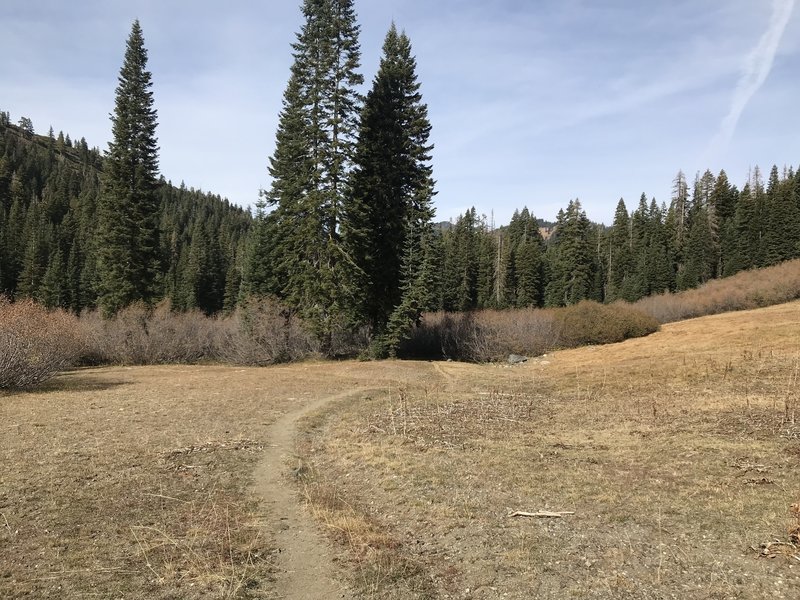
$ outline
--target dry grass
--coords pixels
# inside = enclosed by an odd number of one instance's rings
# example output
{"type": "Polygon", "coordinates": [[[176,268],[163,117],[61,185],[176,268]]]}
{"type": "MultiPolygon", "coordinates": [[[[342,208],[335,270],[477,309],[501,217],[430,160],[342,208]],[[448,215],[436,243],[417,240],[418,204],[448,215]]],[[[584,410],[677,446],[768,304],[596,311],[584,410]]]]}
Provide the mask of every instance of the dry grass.
{"type": "Polygon", "coordinates": [[[712,280],[698,288],[674,294],[668,293],[647,297],[635,302],[632,306],[657,319],[660,323],[664,323],[739,310],[747,310],[785,303],[800,298],[800,260],[792,260],[770,267],[741,272],[729,278],[712,280]]]}
{"type": "MultiPolygon", "coordinates": [[[[800,427],[796,421],[800,348],[800,303],[729,314],[669,325],[655,335],[610,346],[561,351],[519,367],[441,363],[421,366],[419,378],[345,410],[334,410],[311,441],[311,461],[343,502],[382,524],[406,562],[421,565],[439,596],[471,598],[791,598],[800,587],[796,519],[788,513],[800,490],[800,427]],[[509,518],[512,511],[574,511],[575,515],[549,520],[509,518]]],[[[397,582],[371,596],[417,597],[397,593],[397,582]]]]}
{"type": "Polygon", "coordinates": [[[793,598],[800,587],[797,532],[800,471],[800,425],[796,421],[800,360],[800,303],[670,324],[648,338],[555,353],[519,366],[397,362],[300,364],[262,369],[215,367],[160,367],[83,370],[60,376],[38,392],[0,396],[0,597],[276,598],[282,592],[273,585],[275,543],[261,526],[275,518],[250,493],[250,476],[277,416],[307,399],[356,388],[385,389],[335,406],[307,420],[298,446],[298,498],[305,497],[321,525],[339,545],[355,589],[366,598],[793,598]],[[574,511],[563,519],[511,518],[512,511],[574,511]]]}
{"type": "Polygon", "coordinates": [[[319,366],[302,364],[288,371],[218,367],[155,367],[84,369],[59,376],[35,392],[0,395],[0,596],[4,598],[280,598],[272,582],[274,541],[263,526],[275,517],[265,511],[250,490],[252,472],[262,453],[269,424],[304,398],[305,386],[333,385],[319,366]]]}

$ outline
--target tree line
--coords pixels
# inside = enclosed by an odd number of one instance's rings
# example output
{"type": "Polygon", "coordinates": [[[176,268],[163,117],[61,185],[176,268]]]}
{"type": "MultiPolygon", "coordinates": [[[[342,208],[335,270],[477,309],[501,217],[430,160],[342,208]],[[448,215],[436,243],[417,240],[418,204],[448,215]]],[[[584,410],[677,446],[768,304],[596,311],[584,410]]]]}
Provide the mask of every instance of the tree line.
{"type": "Polygon", "coordinates": [[[442,278],[427,309],[451,311],[491,308],[566,306],[586,299],[600,302],[635,301],[646,296],[695,288],[713,279],[731,276],[744,270],[771,266],[800,256],[800,175],[790,167],[781,171],[773,165],[766,181],[758,167],[753,168],[741,190],[730,182],[724,169],[716,176],[709,171],[697,175],[691,187],[682,171],[675,176],[670,203],[660,203],[642,194],[635,209],[629,211],[623,198],[618,202],[611,227],[590,222],[578,199],[559,212],[551,234],[544,238],[537,219],[526,209],[514,213],[509,226],[495,230],[473,209],[460,216],[452,228],[442,232],[438,243],[442,278]]]}
{"type": "Polygon", "coordinates": [[[766,266],[800,255],[800,176],[774,166],[765,185],[756,167],[740,192],[723,173],[697,175],[691,189],[683,172],[677,175],[669,205],[642,196],[632,212],[620,199],[611,227],[591,223],[577,199],[560,212],[551,232],[543,236],[538,219],[526,208],[515,213],[508,226],[495,229],[473,207],[448,227],[434,226],[431,128],[409,36],[392,24],[385,37],[380,65],[365,96],[361,94],[359,27],[352,0],[302,0],[303,23],[292,46],[293,62],[285,90],[273,155],[269,158],[270,188],[263,191],[254,215],[214,195],[167,183],[158,173],[157,116],[142,29],[136,20],[128,40],[111,120],[113,139],[105,153],[62,135],[36,136],[29,118],[12,125],[9,113],[0,113],[0,293],[77,311],[100,308],[108,317],[133,302],[152,304],[167,297],[176,310],[200,309],[209,314],[230,310],[251,296],[272,296],[304,321],[328,353],[337,332],[366,329],[376,355],[392,354],[425,311],[570,305],[585,299],[606,302],[686,289],[748,268],[766,266]]]}

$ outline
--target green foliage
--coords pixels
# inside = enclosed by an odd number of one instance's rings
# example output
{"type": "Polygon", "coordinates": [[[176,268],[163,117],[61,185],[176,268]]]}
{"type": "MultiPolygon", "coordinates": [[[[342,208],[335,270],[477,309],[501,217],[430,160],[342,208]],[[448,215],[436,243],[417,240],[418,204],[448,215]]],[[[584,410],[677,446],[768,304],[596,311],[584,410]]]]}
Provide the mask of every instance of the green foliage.
{"type": "MultiPolygon", "coordinates": [[[[529,209],[516,212],[508,226],[496,229],[472,207],[450,227],[433,228],[430,122],[420,91],[410,40],[393,25],[386,36],[380,66],[362,106],[358,28],[352,0],[303,0],[303,24],[293,47],[294,58],[269,168],[273,183],[256,207],[255,217],[215,196],[159,180],[156,117],[141,27],[134,22],[121,69],[112,123],[113,139],[104,158],[82,138],[75,145],[68,134],[37,136],[28,118],[13,126],[9,113],[0,113],[0,293],[78,312],[101,307],[107,316],[133,303],[143,302],[143,310],[166,297],[173,311],[234,314],[247,296],[275,299],[313,335],[327,356],[359,339],[372,339],[377,355],[393,355],[420,326],[423,311],[571,306],[589,300],[610,303],[692,288],[719,277],[800,257],[800,177],[791,169],[772,167],[766,187],[756,167],[740,194],[724,174],[698,173],[691,187],[682,171],[676,175],[669,206],[643,196],[631,214],[621,198],[611,227],[591,224],[577,199],[561,211],[546,243],[529,209]]],[[[464,321],[476,344],[483,344],[475,326],[464,321]]]]}
{"type": "MultiPolygon", "coordinates": [[[[266,199],[275,208],[269,217],[269,229],[274,237],[263,257],[252,257],[251,261],[269,260],[277,274],[267,279],[281,283],[276,295],[301,314],[322,342],[324,353],[330,351],[333,332],[354,321],[357,292],[353,285],[352,269],[356,268],[342,241],[341,226],[346,186],[357,134],[359,99],[356,89],[364,80],[358,72],[360,57],[357,26],[352,0],[305,0],[302,7],[304,23],[294,45],[294,63],[284,98],[276,140],[276,150],[270,161],[270,173],[274,181],[266,199]]],[[[250,285],[271,287],[267,280],[251,281],[250,285]]]]}
{"type": "Polygon", "coordinates": [[[520,212],[515,212],[508,227],[507,238],[507,256],[504,291],[505,301],[498,306],[511,306],[519,308],[541,306],[543,302],[545,285],[545,245],[539,229],[536,217],[526,207],[520,212]]]}
{"type": "Polygon", "coordinates": [[[585,299],[597,299],[601,294],[595,276],[599,267],[594,249],[596,238],[596,233],[577,199],[569,203],[567,210],[559,212],[554,238],[548,250],[549,281],[545,290],[545,306],[563,306],[576,303],[585,299]]]}
{"type": "Polygon", "coordinates": [[[156,136],[157,114],[153,104],[151,73],[146,70],[147,54],[139,21],[134,21],[128,42],[116,92],[115,110],[111,117],[113,138],[106,154],[106,174],[99,210],[100,227],[98,233],[100,240],[98,249],[99,303],[105,314],[112,315],[125,306],[137,301],[152,303],[159,297],[159,270],[158,193],[158,150],[156,136]]]}
{"type": "MultiPolygon", "coordinates": [[[[51,307],[63,307],[77,313],[97,306],[99,280],[97,267],[100,239],[97,217],[104,163],[102,156],[83,139],[72,148],[48,149],[48,137],[38,136],[28,139],[13,125],[0,126],[0,292],[10,297],[36,299],[51,307]]],[[[219,294],[233,293],[233,304],[238,301],[241,266],[239,258],[252,220],[248,213],[217,196],[174,186],[160,179],[157,183],[158,205],[156,212],[159,225],[158,276],[164,283],[163,295],[171,299],[173,308],[183,310],[198,308],[209,314],[221,308],[219,294]],[[194,266],[194,278],[183,272],[190,265],[194,266]]]]}
{"type": "Polygon", "coordinates": [[[345,199],[342,229],[347,252],[357,268],[352,270],[355,285],[359,290],[360,317],[367,322],[375,336],[382,339],[376,345],[392,353],[412,324],[418,321],[422,309],[428,303],[424,269],[427,258],[425,241],[431,231],[433,183],[430,161],[431,146],[428,142],[431,128],[416,76],[416,65],[409,38],[392,25],[385,39],[380,67],[364,103],[349,192],[345,199]]]}

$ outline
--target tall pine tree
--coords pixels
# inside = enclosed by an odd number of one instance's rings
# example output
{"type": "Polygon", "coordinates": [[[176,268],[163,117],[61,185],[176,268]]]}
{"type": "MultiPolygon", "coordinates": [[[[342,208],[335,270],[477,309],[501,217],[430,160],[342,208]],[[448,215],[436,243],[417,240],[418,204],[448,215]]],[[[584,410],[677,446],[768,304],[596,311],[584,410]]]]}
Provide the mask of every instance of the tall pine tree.
{"type": "Polygon", "coordinates": [[[601,299],[602,292],[596,284],[596,276],[599,266],[594,250],[594,236],[593,227],[578,199],[571,201],[566,211],[559,211],[556,229],[548,253],[550,280],[545,289],[545,304],[552,307],[574,304],[586,299],[601,299]]]}
{"type": "Polygon", "coordinates": [[[158,185],[158,149],[156,137],[157,113],[153,106],[151,73],[146,69],[147,55],[141,28],[138,20],[133,23],[118,81],[115,110],[111,117],[113,138],[106,153],[106,171],[99,209],[99,243],[97,265],[100,293],[99,304],[106,316],[113,314],[126,305],[138,301],[153,303],[158,297],[159,254],[158,213],[159,206],[158,185]]]}
{"type": "Polygon", "coordinates": [[[362,291],[361,311],[376,337],[390,332],[385,344],[390,354],[412,324],[418,320],[426,291],[421,279],[425,258],[426,239],[431,236],[432,202],[434,184],[430,162],[432,146],[428,142],[431,129],[416,74],[416,63],[409,38],[392,24],[385,39],[380,67],[364,105],[349,198],[346,203],[343,230],[348,252],[357,265],[358,286],[362,291]],[[391,332],[386,331],[395,310],[400,312],[391,321],[391,332]]]}
{"type": "MultiPolygon", "coordinates": [[[[293,47],[294,59],[291,75],[284,97],[277,135],[275,152],[269,164],[273,183],[265,198],[275,209],[269,216],[268,230],[276,238],[262,251],[271,253],[270,261],[277,273],[270,280],[277,282],[274,292],[303,316],[321,341],[323,352],[330,353],[333,332],[353,321],[352,307],[356,293],[351,283],[354,266],[342,243],[341,224],[346,182],[350,171],[357,131],[360,100],[355,88],[364,81],[358,71],[360,58],[359,33],[352,0],[304,0],[302,8],[304,23],[293,47]]],[[[263,257],[251,255],[251,260],[260,261],[263,257]]]]}

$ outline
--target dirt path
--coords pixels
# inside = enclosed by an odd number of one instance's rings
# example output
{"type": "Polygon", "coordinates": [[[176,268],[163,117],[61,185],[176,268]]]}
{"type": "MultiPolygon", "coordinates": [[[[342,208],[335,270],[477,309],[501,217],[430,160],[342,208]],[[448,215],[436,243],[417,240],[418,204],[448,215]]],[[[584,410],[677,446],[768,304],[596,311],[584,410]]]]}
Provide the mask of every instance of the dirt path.
{"type": "Polygon", "coordinates": [[[363,392],[363,390],[351,390],[344,393],[320,398],[286,414],[270,426],[268,438],[271,442],[255,472],[255,492],[264,499],[269,513],[268,527],[279,549],[275,587],[280,597],[290,600],[351,598],[351,594],[343,584],[336,580],[330,550],[327,543],[317,532],[312,519],[305,508],[298,502],[297,493],[289,477],[291,467],[286,460],[294,455],[298,420],[334,401],[341,400],[363,392]]]}

